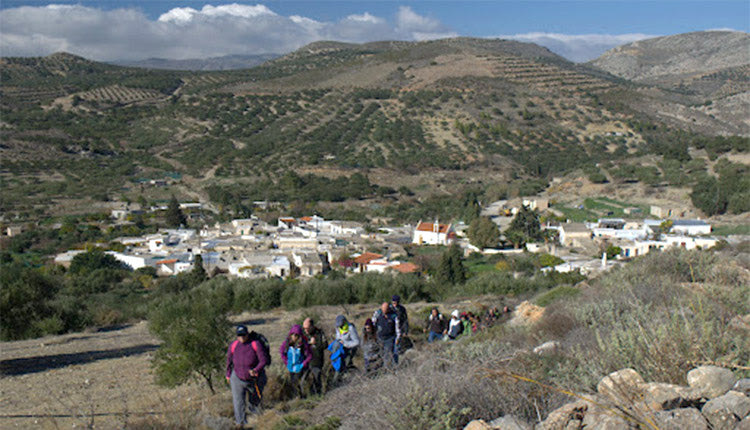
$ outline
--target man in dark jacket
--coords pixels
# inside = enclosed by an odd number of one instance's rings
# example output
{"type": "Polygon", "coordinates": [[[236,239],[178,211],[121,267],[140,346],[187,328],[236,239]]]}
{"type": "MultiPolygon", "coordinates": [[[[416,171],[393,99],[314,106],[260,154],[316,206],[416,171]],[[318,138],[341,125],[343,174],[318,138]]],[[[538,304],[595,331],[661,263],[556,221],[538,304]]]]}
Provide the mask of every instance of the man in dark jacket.
{"type": "Polygon", "coordinates": [[[246,326],[241,325],[236,328],[237,339],[230,344],[227,354],[226,377],[231,386],[236,425],[247,425],[246,416],[246,396],[249,396],[251,410],[255,411],[260,404],[263,390],[267,381],[265,367],[268,361],[263,345],[257,340],[251,340],[246,326]]]}
{"type": "Polygon", "coordinates": [[[325,353],[328,343],[325,333],[320,328],[316,327],[312,318],[306,318],[303,323],[303,328],[309,344],[312,349],[312,360],[309,365],[308,372],[312,381],[311,390],[311,394],[322,394],[322,380],[321,376],[325,358],[325,353]]]}
{"type": "Polygon", "coordinates": [[[428,342],[431,343],[435,340],[441,339],[446,333],[446,322],[442,314],[440,314],[438,308],[434,307],[432,310],[427,322],[427,329],[425,330],[429,332],[428,338],[428,342]]]}
{"type": "Polygon", "coordinates": [[[396,313],[392,310],[387,302],[381,304],[381,311],[378,315],[377,319],[374,323],[378,339],[382,346],[384,355],[383,362],[385,366],[393,365],[398,363],[398,345],[401,336],[400,327],[400,322],[396,313]]]}
{"type": "Polygon", "coordinates": [[[395,313],[399,320],[400,324],[400,328],[401,336],[405,336],[408,335],[409,329],[409,325],[407,312],[404,306],[400,304],[400,295],[392,295],[391,308],[395,313]]]}

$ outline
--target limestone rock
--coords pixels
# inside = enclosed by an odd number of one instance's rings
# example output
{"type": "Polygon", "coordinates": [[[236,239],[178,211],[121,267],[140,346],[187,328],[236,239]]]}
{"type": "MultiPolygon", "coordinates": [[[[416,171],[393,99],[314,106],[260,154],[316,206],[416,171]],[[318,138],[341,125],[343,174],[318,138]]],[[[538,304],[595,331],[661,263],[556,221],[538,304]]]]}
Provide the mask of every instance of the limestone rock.
{"type": "Polygon", "coordinates": [[[565,430],[569,428],[579,428],[589,407],[589,402],[580,400],[575,402],[569,403],[551,412],[548,416],[546,420],[539,425],[540,430],[565,430]]]}
{"type": "Polygon", "coordinates": [[[489,424],[492,428],[502,430],[530,430],[531,426],[527,423],[517,418],[510,415],[507,415],[496,419],[490,422],[489,424]]]}
{"type": "Polygon", "coordinates": [[[593,413],[586,414],[582,423],[585,430],[614,430],[627,429],[633,427],[625,419],[610,412],[600,412],[602,413],[591,414],[593,413]]]}
{"type": "Polygon", "coordinates": [[[470,422],[464,427],[464,430],[491,430],[494,428],[493,427],[483,420],[474,420],[470,422]]]}
{"type": "Polygon", "coordinates": [[[703,407],[702,412],[714,430],[734,429],[739,422],[750,413],[750,399],[743,394],[735,391],[731,391],[719,397],[712,399],[703,407]]]}
{"type": "Polygon", "coordinates": [[[598,393],[612,401],[619,403],[627,402],[631,403],[640,398],[642,390],[641,387],[645,383],[642,377],[633,369],[627,368],[611,373],[602,379],[597,386],[598,393]]]}
{"type": "Polygon", "coordinates": [[[646,383],[641,386],[643,394],[643,404],[647,410],[655,411],[666,410],[691,406],[697,403],[701,400],[701,396],[698,391],[691,388],[665,383],[646,383]]]}
{"type": "Polygon", "coordinates": [[[745,394],[746,396],[750,396],[750,378],[744,378],[737,381],[732,389],[734,391],[736,391],[745,394]]]}
{"type": "Polygon", "coordinates": [[[687,376],[687,380],[690,387],[696,389],[704,398],[713,398],[723,395],[733,387],[737,379],[731,371],[727,369],[715,366],[701,366],[688,372],[687,376]]]}
{"type": "Polygon", "coordinates": [[[706,430],[709,428],[706,420],[696,408],[682,408],[672,410],[655,412],[654,417],[654,422],[660,430],[706,430]]]}
{"type": "Polygon", "coordinates": [[[548,341],[538,346],[533,349],[533,353],[539,355],[543,355],[552,354],[557,351],[560,347],[560,343],[556,341],[548,341]]]}

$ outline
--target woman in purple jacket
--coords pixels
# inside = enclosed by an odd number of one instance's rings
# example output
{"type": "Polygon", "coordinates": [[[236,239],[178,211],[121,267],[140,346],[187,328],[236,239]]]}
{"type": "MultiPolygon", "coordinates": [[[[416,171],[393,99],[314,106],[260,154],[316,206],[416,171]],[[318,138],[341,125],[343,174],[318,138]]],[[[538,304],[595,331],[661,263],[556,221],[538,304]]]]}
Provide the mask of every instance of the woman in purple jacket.
{"type": "Polygon", "coordinates": [[[303,386],[305,377],[309,368],[309,364],[312,359],[312,350],[305,336],[301,325],[293,325],[290,330],[287,338],[281,346],[279,351],[282,359],[289,372],[290,379],[290,383],[294,391],[294,395],[302,397],[304,396],[303,386]]]}
{"type": "Polygon", "coordinates": [[[230,344],[227,354],[226,377],[231,386],[236,425],[246,425],[246,396],[249,396],[250,410],[257,413],[262,397],[262,393],[267,381],[265,370],[268,359],[264,348],[260,341],[251,337],[246,326],[241,325],[236,328],[237,339],[230,344]]]}

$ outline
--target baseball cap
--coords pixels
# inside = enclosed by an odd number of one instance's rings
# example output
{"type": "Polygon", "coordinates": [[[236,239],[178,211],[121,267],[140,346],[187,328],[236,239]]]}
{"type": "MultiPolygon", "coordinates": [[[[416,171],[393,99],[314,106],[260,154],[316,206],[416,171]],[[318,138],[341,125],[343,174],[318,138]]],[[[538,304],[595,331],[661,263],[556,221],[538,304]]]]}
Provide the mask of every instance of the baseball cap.
{"type": "Polygon", "coordinates": [[[236,333],[238,336],[247,335],[248,335],[248,330],[246,326],[244,325],[238,325],[236,329],[236,333]]]}

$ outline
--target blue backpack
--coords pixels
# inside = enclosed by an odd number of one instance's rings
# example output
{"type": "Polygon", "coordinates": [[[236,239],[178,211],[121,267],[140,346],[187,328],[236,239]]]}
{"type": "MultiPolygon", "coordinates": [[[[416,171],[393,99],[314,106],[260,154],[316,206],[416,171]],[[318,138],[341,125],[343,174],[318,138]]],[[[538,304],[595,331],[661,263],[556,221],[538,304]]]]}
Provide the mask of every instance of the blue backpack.
{"type": "Polygon", "coordinates": [[[301,349],[298,347],[289,347],[287,351],[287,369],[292,373],[299,373],[303,370],[303,365],[301,349]]]}
{"type": "Polygon", "coordinates": [[[340,341],[334,339],[329,345],[327,349],[331,352],[330,360],[333,367],[335,371],[340,372],[343,366],[346,353],[345,349],[340,341]]]}

